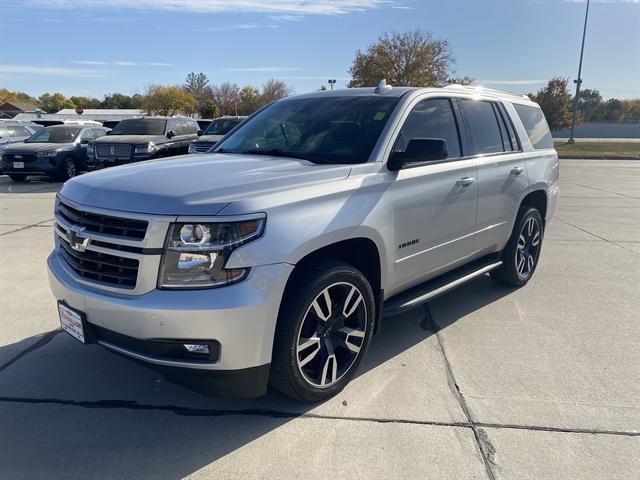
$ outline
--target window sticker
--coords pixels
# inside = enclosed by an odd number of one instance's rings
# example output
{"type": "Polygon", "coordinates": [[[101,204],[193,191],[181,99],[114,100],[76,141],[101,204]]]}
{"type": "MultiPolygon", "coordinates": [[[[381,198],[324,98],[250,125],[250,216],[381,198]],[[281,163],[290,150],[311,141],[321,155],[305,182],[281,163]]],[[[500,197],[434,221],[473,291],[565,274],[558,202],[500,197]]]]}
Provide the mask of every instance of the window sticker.
{"type": "Polygon", "coordinates": [[[374,120],[378,121],[383,119],[385,117],[386,113],[387,112],[378,112],[373,116],[374,120]]]}

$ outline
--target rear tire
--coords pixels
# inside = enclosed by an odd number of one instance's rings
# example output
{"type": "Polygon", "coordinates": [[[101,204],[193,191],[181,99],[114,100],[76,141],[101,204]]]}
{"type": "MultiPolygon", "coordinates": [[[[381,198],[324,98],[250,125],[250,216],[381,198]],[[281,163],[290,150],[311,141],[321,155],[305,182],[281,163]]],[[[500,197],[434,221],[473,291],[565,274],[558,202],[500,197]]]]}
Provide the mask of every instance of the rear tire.
{"type": "Polygon", "coordinates": [[[10,179],[14,181],[15,182],[24,182],[26,179],[27,175],[25,174],[9,174],[10,179]]]}
{"type": "Polygon", "coordinates": [[[537,266],[542,246],[544,227],[540,213],[536,208],[523,204],[519,209],[512,234],[502,254],[503,265],[489,274],[497,282],[513,286],[521,286],[526,285],[533,275],[537,266]]]}
{"type": "Polygon", "coordinates": [[[295,400],[311,402],[322,401],[340,392],[353,377],[369,346],[374,326],[376,312],[374,296],[370,284],[362,273],[349,264],[331,259],[322,259],[309,264],[294,272],[286,290],[280,310],[275,334],[270,382],[273,387],[295,400]]]}

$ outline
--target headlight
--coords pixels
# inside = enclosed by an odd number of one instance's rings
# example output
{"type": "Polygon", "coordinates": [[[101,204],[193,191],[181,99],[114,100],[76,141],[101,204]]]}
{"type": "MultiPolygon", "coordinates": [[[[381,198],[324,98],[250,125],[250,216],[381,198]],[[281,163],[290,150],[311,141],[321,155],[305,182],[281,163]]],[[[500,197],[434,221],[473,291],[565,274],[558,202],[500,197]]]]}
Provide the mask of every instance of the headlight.
{"type": "Polygon", "coordinates": [[[135,147],[135,153],[148,153],[152,152],[156,149],[156,145],[152,142],[148,142],[147,144],[137,145],[135,147]]]}
{"type": "Polygon", "coordinates": [[[54,157],[61,151],[59,150],[53,150],[49,151],[44,151],[36,152],[36,156],[39,157],[54,157]]]}
{"type": "Polygon", "coordinates": [[[226,269],[225,266],[230,255],[236,248],[260,237],[264,231],[265,217],[262,217],[239,222],[219,223],[177,223],[171,225],[167,240],[160,270],[158,284],[158,288],[210,288],[224,286],[241,281],[248,275],[249,269],[226,269]]]}
{"type": "Polygon", "coordinates": [[[188,149],[188,153],[197,153],[197,146],[195,142],[191,142],[193,143],[190,143],[188,149]]]}

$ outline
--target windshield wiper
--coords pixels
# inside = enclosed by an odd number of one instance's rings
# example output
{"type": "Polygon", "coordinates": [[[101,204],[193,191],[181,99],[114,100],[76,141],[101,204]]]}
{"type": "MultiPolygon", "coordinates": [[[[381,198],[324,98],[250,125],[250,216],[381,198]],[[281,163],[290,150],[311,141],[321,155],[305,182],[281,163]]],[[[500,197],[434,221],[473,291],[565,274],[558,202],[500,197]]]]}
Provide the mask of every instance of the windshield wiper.
{"type": "Polygon", "coordinates": [[[312,161],[312,160],[302,154],[280,150],[280,149],[263,150],[257,149],[248,150],[239,152],[239,153],[244,154],[258,155],[273,156],[287,158],[292,158],[305,160],[312,161]]]}

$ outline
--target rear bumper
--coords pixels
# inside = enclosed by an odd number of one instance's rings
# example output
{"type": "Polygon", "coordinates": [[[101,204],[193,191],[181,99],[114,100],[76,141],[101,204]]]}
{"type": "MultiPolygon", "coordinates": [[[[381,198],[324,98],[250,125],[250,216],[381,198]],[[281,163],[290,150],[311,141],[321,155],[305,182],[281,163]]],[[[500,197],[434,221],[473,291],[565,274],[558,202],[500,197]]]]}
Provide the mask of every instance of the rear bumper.
{"type": "Polygon", "coordinates": [[[85,314],[89,328],[94,328],[98,343],[110,350],[160,371],[172,381],[183,384],[188,383],[191,388],[201,387],[210,393],[239,396],[254,396],[265,392],[279,307],[286,283],[293,266],[286,264],[278,264],[252,268],[247,279],[237,284],[217,289],[201,290],[154,290],[143,295],[131,296],[111,293],[88,287],[77,282],[58,253],[54,251],[48,259],[50,288],[56,298],[72,308],[85,314]],[[177,355],[174,350],[153,350],[159,345],[172,345],[178,349],[184,343],[209,342],[217,353],[206,360],[177,355]],[[248,379],[251,385],[243,384],[248,379]]]}

